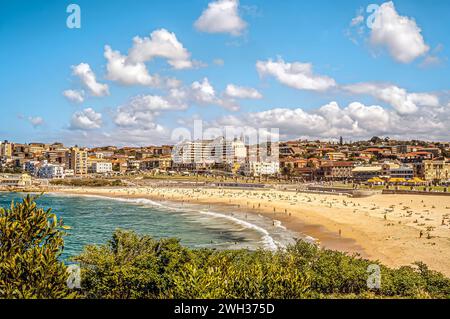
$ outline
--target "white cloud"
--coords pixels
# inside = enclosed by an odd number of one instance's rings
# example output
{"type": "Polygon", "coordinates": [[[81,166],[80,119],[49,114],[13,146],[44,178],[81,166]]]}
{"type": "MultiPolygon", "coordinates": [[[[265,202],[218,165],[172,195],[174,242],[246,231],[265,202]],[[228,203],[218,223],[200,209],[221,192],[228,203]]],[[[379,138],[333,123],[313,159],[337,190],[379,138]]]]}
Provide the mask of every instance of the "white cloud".
{"type": "Polygon", "coordinates": [[[371,44],[375,47],[379,47],[386,48],[392,57],[397,61],[403,63],[410,63],[416,59],[429,51],[429,47],[425,42],[420,29],[417,25],[414,19],[404,16],[400,16],[397,12],[393,2],[391,1],[382,4],[378,10],[373,22],[373,26],[370,37],[371,44]]]}
{"type": "Polygon", "coordinates": [[[217,58],[213,60],[213,63],[218,66],[223,66],[225,63],[223,59],[217,58]]]}
{"type": "Polygon", "coordinates": [[[165,81],[165,86],[170,89],[177,88],[181,86],[182,84],[183,83],[179,80],[175,78],[166,78],[165,81]]]}
{"type": "Polygon", "coordinates": [[[218,0],[209,3],[207,8],[202,12],[200,17],[196,21],[194,25],[199,31],[210,33],[228,33],[234,36],[241,35],[248,25],[239,15],[239,0],[218,0]]]}
{"type": "Polygon", "coordinates": [[[259,112],[250,113],[245,116],[240,117],[230,116],[224,117],[218,120],[217,124],[224,125],[240,126],[271,129],[272,128],[279,128],[282,138],[297,138],[301,136],[305,136],[313,138],[331,138],[339,136],[370,136],[374,134],[381,135],[389,131],[392,124],[392,116],[396,114],[385,110],[379,106],[366,106],[357,102],[349,104],[346,108],[341,108],[337,102],[332,102],[317,109],[309,111],[299,108],[294,109],[286,108],[277,108],[259,112]]]}
{"type": "Polygon", "coordinates": [[[442,62],[440,58],[436,56],[431,55],[427,55],[424,59],[422,63],[420,65],[423,67],[427,67],[440,65],[442,62]]]}
{"type": "Polygon", "coordinates": [[[235,128],[251,127],[256,128],[279,128],[281,139],[294,139],[299,137],[328,139],[343,136],[354,139],[362,139],[369,138],[375,135],[404,139],[413,138],[421,138],[427,140],[448,140],[450,137],[448,129],[450,125],[450,108],[430,108],[421,109],[415,114],[400,114],[392,110],[386,109],[378,105],[365,105],[359,102],[354,102],[342,108],[337,102],[331,102],[316,109],[307,110],[302,108],[276,108],[258,112],[248,113],[240,116],[228,115],[215,120],[211,125],[218,127],[229,125],[235,128]]]}
{"type": "Polygon", "coordinates": [[[69,89],[64,91],[63,94],[69,101],[73,102],[80,103],[84,102],[84,96],[85,94],[83,90],[77,91],[79,90],[73,90],[69,89]]]}
{"type": "Polygon", "coordinates": [[[174,89],[170,92],[175,92],[167,97],[163,97],[155,95],[141,95],[133,97],[128,103],[122,106],[118,107],[114,119],[115,124],[121,127],[132,127],[150,129],[154,129],[159,125],[155,123],[155,119],[164,111],[182,110],[188,107],[176,93],[178,89],[174,89]]]}
{"type": "Polygon", "coordinates": [[[65,143],[72,145],[80,145],[94,147],[109,145],[114,145],[120,147],[128,146],[129,147],[148,146],[149,144],[154,145],[160,145],[170,143],[170,130],[158,124],[155,128],[149,129],[143,129],[123,127],[118,127],[114,128],[114,131],[108,132],[100,130],[88,131],[90,132],[68,130],[62,133],[65,143]]]}
{"type": "Polygon", "coordinates": [[[350,25],[354,27],[355,26],[362,24],[364,21],[364,16],[360,14],[358,15],[352,19],[350,25]]]}
{"type": "Polygon", "coordinates": [[[262,98],[262,94],[255,89],[253,88],[242,87],[231,84],[228,84],[227,86],[224,94],[228,97],[232,98],[249,99],[260,99],[262,98]]]}
{"type": "Polygon", "coordinates": [[[33,128],[34,126],[35,128],[44,124],[44,122],[43,118],[38,116],[36,117],[30,116],[29,118],[28,116],[28,121],[32,124],[33,128]]]}
{"type": "Polygon", "coordinates": [[[152,31],[150,37],[141,38],[137,36],[133,39],[133,45],[129,52],[128,56],[114,50],[108,45],[105,46],[104,56],[107,60],[107,79],[118,82],[125,85],[139,85],[157,87],[157,86],[172,88],[180,85],[180,81],[174,78],[162,78],[156,74],[149,74],[146,63],[156,58],[164,58],[175,69],[185,69],[204,66],[201,62],[189,59],[191,55],[188,51],[178,40],[175,34],[163,29],[152,31]]]}
{"type": "Polygon", "coordinates": [[[202,104],[213,104],[218,102],[216,95],[215,90],[208,80],[208,78],[203,78],[202,82],[196,81],[191,84],[191,90],[193,98],[198,102],[202,104]]]}
{"type": "Polygon", "coordinates": [[[157,85],[159,81],[158,77],[150,75],[144,63],[141,62],[137,63],[127,63],[127,57],[123,55],[118,51],[113,51],[110,46],[106,45],[104,55],[107,60],[107,75],[106,75],[109,80],[116,81],[122,84],[127,85],[136,85],[153,86],[157,85]]]}
{"type": "Polygon", "coordinates": [[[87,108],[82,111],[74,113],[71,120],[70,128],[76,130],[88,130],[97,129],[101,127],[102,123],[102,115],[96,112],[91,108],[87,108]]]}
{"type": "Polygon", "coordinates": [[[239,107],[234,100],[227,97],[223,98],[218,97],[214,88],[209,81],[208,78],[204,78],[201,82],[197,81],[193,82],[190,88],[187,93],[188,98],[193,102],[203,105],[218,105],[227,109],[231,111],[235,111],[239,110],[239,107]]]}
{"type": "Polygon", "coordinates": [[[216,91],[207,78],[205,78],[201,81],[195,81],[189,86],[175,86],[168,90],[167,96],[151,95],[141,95],[133,97],[128,103],[118,107],[114,114],[114,122],[118,127],[145,130],[154,129],[158,127],[157,120],[160,115],[164,112],[186,110],[191,103],[202,105],[217,105],[232,110],[237,110],[238,108],[234,101],[226,98],[221,98],[217,96],[216,91]]]}
{"type": "Polygon", "coordinates": [[[409,114],[417,112],[420,107],[435,107],[439,106],[439,99],[436,95],[428,93],[409,93],[404,89],[394,85],[374,83],[357,83],[359,84],[346,85],[341,88],[354,94],[366,94],[374,97],[381,101],[388,103],[400,114],[409,114]]]}
{"type": "Polygon", "coordinates": [[[256,66],[258,72],[261,77],[268,75],[273,76],[281,83],[296,89],[303,90],[324,91],[336,86],[335,80],[327,76],[322,76],[313,74],[313,68],[311,63],[299,63],[301,62],[288,63],[279,58],[276,62],[271,59],[267,61],[257,61],[256,66]]]}
{"type": "Polygon", "coordinates": [[[89,91],[92,95],[97,96],[102,96],[109,95],[109,89],[107,84],[102,84],[97,82],[95,75],[91,69],[89,64],[85,63],[81,63],[75,66],[72,66],[73,75],[78,76],[83,84],[89,91]]]}
{"type": "Polygon", "coordinates": [[[133,45],[129,52],[127,62],[133,64],[146,62],[151,60],[156,57],[165,58],[170,65],[175,69],[185,69],[194,67],[194,63],[190,59],[190,54],[178,40],[175,34],[164,29],[160,29],[152,32],[150,37],[141,38],[137,36],[133,38],[133,45]]]}
{"type": "MultiPolygon", "coordinates": [[[[354,140],[366,139],[376,135],[400,139],[449,140],[450,114],[450,105],[447,100],[442,106],[431,108],[420,108],[416,113],[408,114],[400,114],[394,110],[377,105],[368,105],[358,102],[351,103],[346,106],[341,106],[336,102],[331,102],[318,108],[308,109],[299,107],[294,109],[283,107],[257,112],[244,113],[239,115],[227,115],[211,121],[203,121],[203,128],[207,130],[211,128],[217,131],[237,132],[238,136],[243,132],[251,132],[260,129],[266,129],[279,128],[281,140],[301,138],[320,139],[336,139],[340,136],[354,140]]],[[[167,101],[177,94],[172,94],[166,97],[148,96],[138,96],[123,107],[131,107],[132,112],[124,112],[121,125],[117,125],[111,132],[94,131],[85,136],[86,143],[93,145],[113,144],[118,145],[142,145],[172,143],[170,129],[158,123],[158,116],[165,111],[177,111],[177,108],[167,101]]],[[[190,127],[192,120],[202,118],[194,115],[190,118],[183,116],[178,124],[190,127]]],[[[74,143],[80,143],[81,136],[78,132],[73,138],[74,143]]]]}

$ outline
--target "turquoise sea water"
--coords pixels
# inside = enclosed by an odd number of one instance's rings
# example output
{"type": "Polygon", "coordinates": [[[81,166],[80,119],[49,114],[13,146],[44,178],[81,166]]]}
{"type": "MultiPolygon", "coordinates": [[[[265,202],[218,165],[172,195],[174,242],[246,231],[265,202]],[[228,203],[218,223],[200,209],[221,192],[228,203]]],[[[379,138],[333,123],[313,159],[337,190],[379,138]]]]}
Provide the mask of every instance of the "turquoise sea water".
{"type": "MultiPolygon", "coordinates": [[[[38,204],[45,208],[51,207],[54,213],[63,218],[65,224],[71,227],[69,234],[65,239],[64,259],[80,253],[86,244],[105,244],[117,228],[134,230],[141,234],[147,234],[157,238],[175,237],[180,239],[182,244],[195,248],[205,247],[223,249],[236,249],[241,248],[254,249],[261,248],[274,249],[292,241],[296,234],[289,232],[279,224],[259,215],[232,211],[228,208],[213,208],[197,205],[186,205],[164,202],[155,202],[145,199],[134,199],[130,200],[93,196],[73,196],[46,194],[37,200],[38,204]]],[[[0,207],[9,207],[12,200],[19,201],[25,195],[20,193],[0,193],[0,207]]]]}

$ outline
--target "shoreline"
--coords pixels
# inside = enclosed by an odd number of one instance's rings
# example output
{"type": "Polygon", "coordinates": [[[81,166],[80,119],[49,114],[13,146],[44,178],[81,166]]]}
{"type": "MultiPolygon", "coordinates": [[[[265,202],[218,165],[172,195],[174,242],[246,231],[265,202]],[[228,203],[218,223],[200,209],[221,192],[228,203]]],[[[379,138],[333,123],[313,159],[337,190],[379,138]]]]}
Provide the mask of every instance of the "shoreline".
{"type": "Polygon", "coordinates": [[[340,237],[320,225],[308,225],[296,220],[289,219],[285,214],[278,212],[274,213],[269,211],[266,207],[259,209],[248,207],[243,208],[235,204],[226,203],[222,201],[203,200],[188,198],[181,199],[179,198],[172,198],[168,199],[164,196],[148,194],[146,195],[136,195],[99,192],[92,189],[93,191],[79,193],[72,190],[66,191],[64,190],[48,192],[48,193],[73,195],[76,196],[97,196],[112,199],[116,198],[127,199],[148,199],[156,202],[161,201],[177,203],[197,204],[207,206],[213,206],[221,211],[224,209],[240,210],[240,213],[248,213],[260,215],[274,222],[280,222],[281,226],[303,238],[295,238],[298,239],[309,239],[325,248],[359,254],[362,258],[367,258],[367,255],[362,247],[359,246],[354,239],[350,238],[340,237]]]}
{"type": "Polygon", "coordinates": [[[264,216],[282,223],[288,230],[316,238],[321,247],[359,255],[364,258],[379,261],[387,266],[396,268],[410,265],[416,261],[422,261],[432,269],[450,276],[450,198],[433,196],[383,195],[361,198],[350,198],[338,195],[297,193],[271,189],[259,190],[238,190],[222,188],[201,187],[151,186],[107,188],[68,187],[46,190],[50,192],[77,195],[94,195],[134,199],[140,198],[158,201],[179,202],[207,205],[217,205],[264,216]]]}
{"type": "MultiPolygon", "coordinates": [[[[58,196],[65,195],[63,196],[84,197],[97,198],[107,200],[112,200],[129,201],[130,204],[148,204],[147,202],[143,203],[138,200],[151,201],[150,205],[155,206],[162,206],[167,209],[181,211],[193,211],[204,214],[213,215],[221,219],[225,219],[241,226],[245,225],[246,228],[251,229],[260,234],[262,243],[269,237],[269,247],[263,247],[264,249],[275,250],[284,247],[289,243],[293,242],[297,234],[289,230],[280,224],[278,225],[270,225],[275,228],[282,229],[289,232],[292,237],[284,241],[277,240],[273,237],[281,237],[268,226],[271,220],[261,214],[257,214],[262,217],[259,222],[252,221],[248,221],[246,217],[247,213],[252,213],[247,211],[241,211],[237,212],[233,206],[220,203],[202,203],[191,201],[185,201],[183,203],[191,206],[173,206],[176,204],[180,205],[181,201],[175,200],[167,200],[150,196],[127,196],[113,195],[95,192],[85,193],[64,192],[58,191],[45,192],[48,194],[58,196]],[[234,212],[229,212],[231,207],[234,212]],[[245,217],[241,216],[245,214],[245,217]]],[[[303,239],[313,242],[314,238],[308,239],[306,235],[303,239]]]]}

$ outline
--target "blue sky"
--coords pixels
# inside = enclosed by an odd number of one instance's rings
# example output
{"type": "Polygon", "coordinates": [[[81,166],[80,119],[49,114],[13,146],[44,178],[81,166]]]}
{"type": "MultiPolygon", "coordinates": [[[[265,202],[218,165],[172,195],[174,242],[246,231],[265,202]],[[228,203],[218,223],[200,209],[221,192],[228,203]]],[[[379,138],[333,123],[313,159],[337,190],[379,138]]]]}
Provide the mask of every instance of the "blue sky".
{"type": "Polygon", "coordinates": [[[341,135],[348,139],[366,138],[374,135],[442,140],[450,140],[449,63],[450,2],[444,0],[379,2],[371,1],[287,1],[236,0],[148,1],[51,1],[0,1],[0,38],[3,46],[0,52],[0,138],[20,142],[43,141],[62,141],[70,144],[95,145],[114,144],[143,145],[169,142],[172,128],[183,126],[190,127],[193,119],[202,118],[207,126],[278,127],[284,138],[336,138],[341,135]],[[139,68],[143,73],[126,73],[125,69],[109,70],[108,66],[118,61],[105,58],[106,44],[114,52],[119,50],[128,67],[139,68]],[[72,2],[81,8],[81,28],[68,29],[66,8],[72,2]],[[378,28],[368,29],[366,7],[373,3],[382,5],[377,13],[378,28]],[[83,94],[82,101],[75,102],[63,94],[69,90],[83,94]],[[130,53],[136,35],[146,44],[135,48],[135,55],[130,53]],[[177,45],[168,48],[155,38],[159,37],[177,45]],[[155,79],[157,73],[158,83],[141,81],[142,76],[155,79]],[[94,87],[90,84],[92,74],[95,79],[94,87]]]}

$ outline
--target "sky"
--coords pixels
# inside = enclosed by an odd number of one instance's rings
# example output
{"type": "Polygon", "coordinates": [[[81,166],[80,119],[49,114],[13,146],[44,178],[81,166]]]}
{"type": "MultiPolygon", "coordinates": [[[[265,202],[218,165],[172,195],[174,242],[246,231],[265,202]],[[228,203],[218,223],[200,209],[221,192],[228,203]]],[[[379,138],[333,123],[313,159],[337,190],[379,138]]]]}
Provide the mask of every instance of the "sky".
{"type": "Polygon", "coordinates": [[[448,61],[450,44],[450,2],[445,0],[396,0],[392,2],[350,0],[330,1],[276,0],[175,0],[163,1],[126,0],[47,1],[0,0],[0,139],[18,142],[63,142],[70,145],[96,146],[109,145],[156,145],[173,142],[178,128],[192,130],[194,121],[202,120],[203,128],[231,128],[236,132],[250,128],[279,129],[281,139],[305,138],[358,140],[378,136],[405,139],[450,141],[450,70],[448,61]]]}

